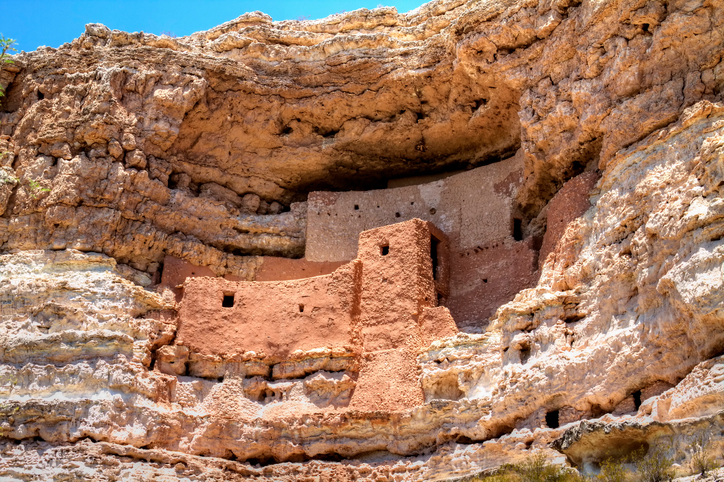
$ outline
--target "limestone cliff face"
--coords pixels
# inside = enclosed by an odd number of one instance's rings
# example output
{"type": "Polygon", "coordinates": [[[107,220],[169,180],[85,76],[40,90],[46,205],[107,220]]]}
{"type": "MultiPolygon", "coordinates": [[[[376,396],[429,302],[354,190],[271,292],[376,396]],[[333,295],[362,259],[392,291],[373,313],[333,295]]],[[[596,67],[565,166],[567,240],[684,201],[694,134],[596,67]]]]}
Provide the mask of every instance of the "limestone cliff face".
{"type": "MultiPolygon", "coordinates": [[[[321,20],[276,22],[257,12],[183,39],[124,33],[93,24],[70,45],[21,54],[0,75],[7,92],[0,111],[0,259],[0,479],[152,480],[445,480],[519,460],[536,451],[586,471],[617,451],[666,439],[677,462],[686,467],[692,438],[708,433],[713,454],[723,453],[724,255],[724,8],[716,1],[439,1],[403,15],[388,7],[340,14],[321,20]],[[407,351],[390,351],[401,360],[321,346],[272,361],[262,353],[244,352],[200,357],[178,338],[180,287],[159,285],[167,255],[234,280],[254,280],[266,256],[301,257],[305,251],[309,191],[386,188],[388,179],[451,172],[492,163],[516,154],[523,160],[524,178],[514,192],[514,239],[541,256],[533,263],[537,280],[478,327],[407,351]],[[369,364],[384,368],[399,362],[411,370],[422,401],[403,409],[367,410],[350,404],[369,364]]],[[[436,327],[450,316],[441,307],[408,315],[436,327]]]]}

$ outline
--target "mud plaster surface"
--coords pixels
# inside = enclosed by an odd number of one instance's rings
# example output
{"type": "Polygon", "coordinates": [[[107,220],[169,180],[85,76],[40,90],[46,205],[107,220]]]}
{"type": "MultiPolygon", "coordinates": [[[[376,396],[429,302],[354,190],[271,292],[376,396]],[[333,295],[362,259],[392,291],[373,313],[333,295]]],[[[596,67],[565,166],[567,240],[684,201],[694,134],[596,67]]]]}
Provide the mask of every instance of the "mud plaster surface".
{"type": "Polygon", "coordinates": [[[230,357],[253,351],[259,357],[274,360],[286,360],[294,353],[323,348],[330,350],[350,350],[359,354],[359,376],[350,404],[352,409],[397,410],[420,405],[424,400],[416,358],[418,351],[440,335],[452,335],[457,331],[447,309],[426,311],[436,306],[441,295],[448,292],[448,238],[430,223],[415,219],[363,232],[360,236],[358,258],[330,274],[300,280],[275,282],[236,282],[210,277],[189,277],[184,281],[176,345],[190,352],[192,359],[196,354],[230,357]],[[436,242],[435,265],[432,259],[433,238],[436,242]]]}

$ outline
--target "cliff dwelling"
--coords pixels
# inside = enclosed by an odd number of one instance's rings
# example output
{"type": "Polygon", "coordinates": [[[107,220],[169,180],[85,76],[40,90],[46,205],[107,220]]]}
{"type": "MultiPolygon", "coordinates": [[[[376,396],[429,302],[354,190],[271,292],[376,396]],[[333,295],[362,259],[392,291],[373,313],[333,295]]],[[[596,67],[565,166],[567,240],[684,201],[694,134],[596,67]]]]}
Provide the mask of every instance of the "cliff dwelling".
{"type": "MultiPolygon", "coordinates": [[[[185,364],[192,375],[205,376],[226,373],[243,377],[256,376],[271,380],[297,378],[322,370],[354,375],[354,379],[348,378],[343,390],[350,408],[361,410],[397,410],[419,405],[424,401],[415,358],[419,350],[435,339],[456,334],[457,330],[449,312],[437,303],[448,291],[448,238],[430,223],[414,219],[409,221],[361,232],[357,258],[329,274],[293,281],[269,282],[230,281],[219,278],[200,277],[190,278],[184,282],[175,346],[167,350],[181,355],[179,359],[166,358],[160,367],[163,372],[179,375],[186,375],[185,364]],[[316,351],[327,354],[304,363],[289,363],[295,354],[316,351]],[[242,360],[246,353],[252,353],[253,360],[242,360]]],[[[341,404],[340,394],[336,394],[335,404],[341,404]]],[[[312,398],[321,399],[322,394],[314,393],[312,398]]]]}
{"type": "MultiPolygon", "coordinates": [[[[367,191],[311,192],[307,202],[296,209],[306,208],[305,257],[298,259],[263,256],[251,278],[258,281],[290,280],[328,274],[357,256],[359,237],[363,231],[416,218],[426,220],[436,225],[449,241],[445,243],[446,261],[441,267],[446,275],[445,289],[437,294],[439,304],[447,306],[461,331],[481,332],[497,308],[514,297],[516,293],[535,284],[539,273],[539,253],[544,236],[535,233],[524,237],[521,225],[523,216],[516,211],[515,196],[522,182],[523,166],[521,156],[513,156],[503,161],[446,176],[434,176],[442,179],[415,178],[392,180],[390,188],[367,191]]],[[[216,276],[212,270],[169,257],[164,261],[162,285],[177,290],[187,276],[216,276]]],[[[554,206],[551,211],[565,224],[580,215],[590,205],[586,196],[597,176],[582,175],[578,197],[569,197],[564,207],[554,206]]],[[[555,244],[555,235],[561,236],[551,230],[545,244],[555,244]]]]}
{"type": "Polygon", "coordinates": [[[630,480],[647,480],[642,467],[660,467],[659,480],[715,482],[724,472],[724,309],[724,6],[710,0],[495,1],[434,0],[404,14],[388,6],[340,13],[324,19],[276,21],[261,12],[249,12],[209,30],[178,37],[123,31],[92,22],[71,43],[1,56],[0,111],[0,480],[239,481],[309,482],[524,480],[532,466],[575,482],[626,470],[630,480]]]}

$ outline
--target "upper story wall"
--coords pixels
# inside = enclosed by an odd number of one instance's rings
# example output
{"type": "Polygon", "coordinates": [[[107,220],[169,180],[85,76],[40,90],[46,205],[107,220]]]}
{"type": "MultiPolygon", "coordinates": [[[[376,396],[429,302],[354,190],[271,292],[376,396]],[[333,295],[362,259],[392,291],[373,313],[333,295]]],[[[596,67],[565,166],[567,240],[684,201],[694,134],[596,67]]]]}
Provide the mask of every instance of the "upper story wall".
{"type": "Polygon", "coordinates": [[[313,261],[342,261],[352,259],[356,256],[359,236],[363,231],[415,218],[430,221],[449,237],[452,249],[456,251],[474,248],[512,237],[514,227],[513,214],[513,197],[523,178],[523,163],[522,156],[517,155],[506,160],[464,172],[431,183],[380,190],[339,192],[311,192],[308,199],[306,259],[313,261]]]}
{"type": "Polygon", "coordinates": [[[438,299],[447,294],[448,262],[448,242],[446,237],[430,223],[415,219],[409,221],[366,231],[360,235],[358,259],[362,264],[360,307],[360,334],[364,350],[369,352],[397,348],[408,348],[414,351],[423,345],[420,318],[424,309],[438,306],[438,299]]]}

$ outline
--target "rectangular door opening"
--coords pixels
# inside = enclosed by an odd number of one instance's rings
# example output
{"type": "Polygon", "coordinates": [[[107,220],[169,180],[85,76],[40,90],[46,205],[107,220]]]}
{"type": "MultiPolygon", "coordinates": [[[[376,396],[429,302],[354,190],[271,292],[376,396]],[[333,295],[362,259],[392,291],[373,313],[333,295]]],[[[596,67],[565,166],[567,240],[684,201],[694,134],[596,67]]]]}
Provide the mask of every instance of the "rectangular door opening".
{"type": "Polygon", "coordinates": [[[431,258],[432,262],[432,271],[433,279],[436,280],[438,279],[438,273],[439,261],[438,257],[439,255],[438,248],[440,241],[435,236],[431,236],[430,253],[431,258]]]}

